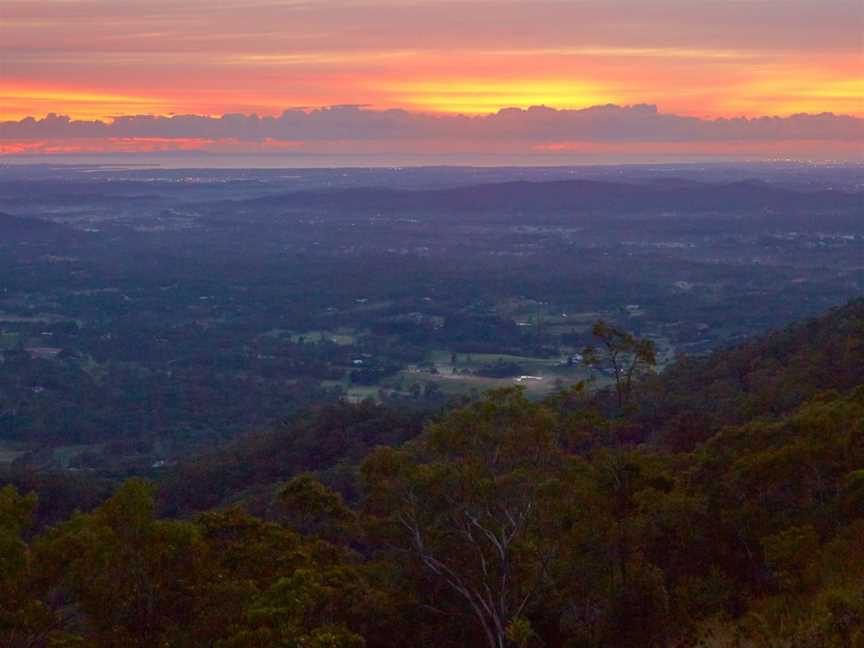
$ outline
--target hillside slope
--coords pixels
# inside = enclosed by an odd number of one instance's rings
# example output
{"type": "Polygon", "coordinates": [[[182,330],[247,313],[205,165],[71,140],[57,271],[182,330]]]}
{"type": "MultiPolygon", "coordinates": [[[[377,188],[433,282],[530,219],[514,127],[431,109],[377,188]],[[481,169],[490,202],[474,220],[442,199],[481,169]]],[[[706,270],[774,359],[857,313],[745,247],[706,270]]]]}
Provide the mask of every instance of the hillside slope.
{"type": "Polygon", "coordinates": [[[733,348],[719,351],[705,357],[679,359],[658,377],[648,381],[642,389],[635,418],[650,438],[658,439],[669,448],[690,449],[727,425],[744,423],[756,418],[773,418],[789,412],[806,400],[825,390],[844,391],[864,383],[864,298],[837,308],[822,316],[751,340],[733,348]]]}
{"type": "Polygon", "coordinates": [[[349,208],[353,210],[438,210],[489,211],[506,209],[543,211],[548,210],[583,210],[638,211],[651,210],[698,211],[782,210],[800,212],[815,209],[823,211],[861,207],[861,194],[822,191],[802,192],[751,181],[719,184],[712,184],[683,180],[674,183],[636,184],[586,180],[566,180],[541,182],[516,181],[431,190],[395,190],[378,188],[300,192],[250,200],[249,204],[257,206],[281,206],[312,205],[349,208]]]}
{"type": "MultiPolygon", "coordinates": [[[[97,508],[34,534],[29,531],[34,511],[71,491],[33,482],[46,502],[0,487],[0,644],[14,646],[290,645],[395,648],[411,645],[564,648],[571,646],[814,648],[864,648],[864,381],[861,376],[862,302],[856,302],[827,315],[708,358],[684,361],[643,389],[638,416],[666,433],[659,444],[622,444],[614,431],[631,423],[622,416],[605,417],[576,389],[541,402],[528,400],[518,388],[493,391],[479,401],[454,407],[421,430],[419,420],[368,402],[327,407],[267,434],[250,436],[218,452],[180,465],[163,479],[161,500],[172,516],[157,516],[159,496],[141,480],[131,480],[97,508]],[[696,415],[704,421],[690,453],[671,446],[670,430],[687,430],[696,415]],[[350,495],[344,499],[303,471],[310,471],[350,495]],[[665,399],[651,409],[651,392],[665,399]]],[[[92,506],[97,490],[78,490],[81,506],[92,506]]]]}

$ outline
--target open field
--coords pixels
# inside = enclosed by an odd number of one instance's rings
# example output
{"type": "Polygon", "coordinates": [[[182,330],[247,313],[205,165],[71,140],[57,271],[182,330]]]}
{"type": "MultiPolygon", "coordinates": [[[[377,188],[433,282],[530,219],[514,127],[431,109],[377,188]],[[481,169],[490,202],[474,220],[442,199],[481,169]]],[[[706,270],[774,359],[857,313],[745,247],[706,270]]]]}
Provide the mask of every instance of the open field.
{"type": "Polygon", "coordinates": [[[377,400],[380,388],[379,386],[375,385],[376,386],[355,385],[347,388],[346,393],[346,397],[349,402],[358,402],[369,399],[377,400]]]}
{"type": "Polygon", "coordinates": [[[488,353],[456,354],[456,363],[452,363],[453,355],[450,351],[440,349],[429,352],[429,360],[436,372],[416,367],[410,367],[400,372],[399,379],[402,383],[429,382],[436,384],[445,393],[455,395],[467,395],[473,392],[518,385],[523,386],[529,394],[540,396],[547,394],[562,386],[590,379],[592,374],[587,368],[562,366],[562,360],[558,357],[546,358],[488,353]],[[518,364],[524,371],[521,377],[517,376],[497,378],[475,375],[475,371],[500,362],[518,364]]]}
{"type": "Polygon", "coordinates": [[[538,357],[491,353],[464,353],[456,354],[456,363],[452,362],[453,356],[450,351],[436,350],[429,353],[430,361],[440,373],[450,374],[454,373],[454,369],[460,371],[472,371],[501,362],[517,364],[522,367],[527,375],[537,375],[552,374],[556,376],[565,376],[578,373],[580,368],[568,367],[562,364],[563,357],[538,357]]]}
{"type": "Polygon", "coordinates": [[[289,336],[292,342],[298,342],[302,339],[309,342],[316,342],[320,340],[326,340],[334,343],[340,346],[350,346],[355,344],[356,340],[356,333],[353,329],[347,328],[341,328],[333,330],[311,330],[298,333],[290,331],[289,336]]]}
{"type": "Polygon", "coordinates": [[[547,395],[562,386],[576,383],[583,378],[574,376],[562,377],[561,382],[557,384],[555,376],[539,376],[540,380],[532,380],[521,382],[514,378],[493,378],[464,374],[441,373],[435,374],[409,370],[405,370],[398,375],[406,383],[434,383],[446,394],[456,396],[468,395],[492,389],[517,386],[523,386],[529,395],[540,397],[547,395]]]}

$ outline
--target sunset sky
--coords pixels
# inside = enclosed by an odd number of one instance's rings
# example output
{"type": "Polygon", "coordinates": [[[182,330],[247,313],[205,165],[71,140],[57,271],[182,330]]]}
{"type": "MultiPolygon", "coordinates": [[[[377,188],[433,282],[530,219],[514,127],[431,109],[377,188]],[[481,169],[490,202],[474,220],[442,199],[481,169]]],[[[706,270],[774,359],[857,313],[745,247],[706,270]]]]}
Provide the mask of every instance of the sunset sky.
{"type": "MultiPolygon", "coordinates": [[[[863,3],[858,0],[321,0],[1,0],[0,5],[0,123],[0,152],[13,153],[213,147],[244,148],[232,131],[203,138],[198,132],[137,135],[111,131],[79,137],[79,133],[33,128],[26,135],[9,124],[30,117],[41,119],[50,113],[109,124],[118,116],[187,114],[214,117],[235,113],[279,116],[285,111],[350,104],[372,119],[383,110],[397,108],[416,114],[487,115],[503,108],[540,106],[577,110],[600,105],[654,104],[661,114],[704,119],[828,113],[864,118],[863,3]]],[[[785,131],[760,148],[796,140],[789,150],[857,157],[849,137],[785,131]]],[[[308,146],[302,130],[288,137],[258,137],[254,145],[287,150],[308,146]]],[[[545,138],[531,137],[531,150],[560,151],[576,146],[563,131],[545,138]]],[[[334,150],[354,135],[342,135],[328,145],[334,150]]],[[[851,130],[861,132],[861,121],[853,120],[851,130]]],[[[492,151],[488,142],[475,148],[492,151]]]]}

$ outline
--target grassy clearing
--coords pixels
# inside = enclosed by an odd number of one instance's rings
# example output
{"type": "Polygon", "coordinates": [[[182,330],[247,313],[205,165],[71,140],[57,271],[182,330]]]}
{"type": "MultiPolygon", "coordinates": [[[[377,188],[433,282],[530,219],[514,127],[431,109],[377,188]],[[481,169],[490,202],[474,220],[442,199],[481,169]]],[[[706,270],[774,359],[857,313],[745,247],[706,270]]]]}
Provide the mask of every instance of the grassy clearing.
{"type": "Polygon", "coordinates": [[[557,373],[550,370],[554,367],[547,367],[547,371],[539,371],[526,375],[535,375],[542,379],[520,382],[513,378],[494,378],[465,374],[455,374],[449,371],[440,372],[436,374],[410,369],[400,372],[399,377],[403,384],[432,382],[439,386],[443,392],[449,395],[467,395],[473,392],[482,392],[497,388],[512,387],[518,385],[524,387],[528,395],[541,397],[553,392],[557,389],[558,379],[563,387],[589,378],[587,373],[580,370],[557,373]]]}
{"type": "Polygon", "coordinates": [[[60,446],[54,449],[53,454],[53,459],[59,464],[62,469],[68,469],[70,465],[75,458],[88,451],[98,451],[102,445],[90,445],[83,444],[77,445],[60,446]]]}
{"type": "Polygon", "coordinates": [[[355,341],[355,337],[350,334],[336,333],[331,334],[325,334],[325,337],[334,343],[341,346],[350,346],[354,345],[355,341]]]}
{"type": "Polygon", "coordinates": [[[297,333],[291,331],[290,336],[291,341],[295,343],[299,342],[301,338],[308,342],[317,342],[320,340],[326,340],[341,346],[351,346],[355,344],[356,340],[356,333],[351,329],[346,329],[345,328],[332,330],[314,330],[297,333]]]}
{"type": "Polygon", "coordinates": [[[558,336],[574,332],[578,334],[586,335],[590,333],[593,323],[573,322],[563,322],[565,323],[543,324],[543,330],[544,332],[551,335],[558,335],[558,336]]]}
{"type": "MultiPolygon", "coordinates": [[[[525,365],[552,366],[559,362],[560,358],[556,357],[548,358],[491,353],[457,353],[456,367],[463,368],[477,367],[501,362],[511,362],[525,365]]],[[[446,350],[436,350],[429,353],[430,361],[437,366],[442,365],[449,368],[453,366],[451,352],[446,350]]]]}
{"type": "Polygon", "coordinates": [[[453,374],[454,370],[472,372],[487,366],[500,362],[514,363],[522,367],[526,375],[549,377],[553,380],[557,378],[573,381],[589,378],[587,371],[582,367],[570,367],[561,364],[562,358],[557,356],[549,358],[511,355],[507,354],[489,354],[483,353],[457,354],[456,363],[452,363],[452,357],[449,351],[438,350],[430,353],[429,358],[441,375],[453,374]]]}
{"type": "Polygon", "coordinates": [[[382,387],[376,385],[371,386],[351,386],[346,391],[346,397],[349,402],[359,402],[370,398],[374,400],[378,400],[379,389],[382,387]]]}

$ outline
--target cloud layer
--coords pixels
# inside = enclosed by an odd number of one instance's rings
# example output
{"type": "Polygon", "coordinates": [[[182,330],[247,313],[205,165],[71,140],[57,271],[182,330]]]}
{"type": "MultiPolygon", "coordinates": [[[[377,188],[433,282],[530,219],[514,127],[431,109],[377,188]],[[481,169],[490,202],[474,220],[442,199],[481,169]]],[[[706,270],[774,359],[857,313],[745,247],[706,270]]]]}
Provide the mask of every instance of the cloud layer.
{"type": "Polygon", "coordinates": [[[618,106],[607,105],[578,110],[561,110],[544,107],[504,109],[486,116],[437,115],[410,112],[402,109],[375,110],[357,106],[338,106],[307,110],[287,110],[277,117],[236,114],[214,117],[197,115],[159,116],[122,116],[110,121],[82,121],[59,115],[0,122],[0,140],[98,140],[138,138],[146,139],[257,142],[269,141],[301,144],[309,142],[398,142],[432,140],[484,143],[499,141],[519,142],[536,147],[563,146],[571,142],[643,143],[648,142],[703,142],[864,141],[864,119],[827,113],[815,115],[803,114],[781,117],[703,119],[662,113],[653,105],[618,106]]]}

